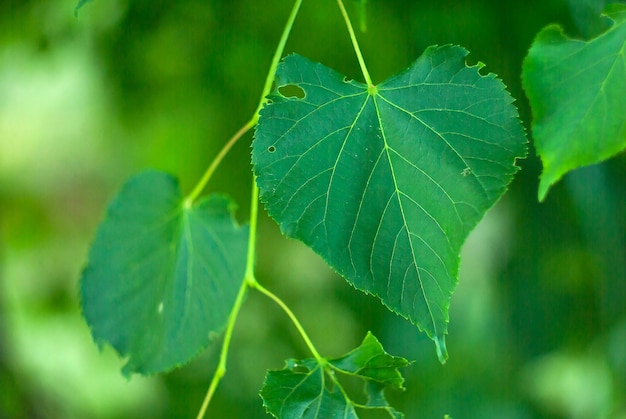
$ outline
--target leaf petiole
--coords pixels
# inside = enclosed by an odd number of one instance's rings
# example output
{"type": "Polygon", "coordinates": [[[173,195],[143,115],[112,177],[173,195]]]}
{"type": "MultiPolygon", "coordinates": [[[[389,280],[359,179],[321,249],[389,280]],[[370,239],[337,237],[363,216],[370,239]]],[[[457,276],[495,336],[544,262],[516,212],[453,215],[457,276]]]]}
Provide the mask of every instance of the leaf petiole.
{"type": "Polygon", "coordinates": [[[258,111],[253,118],[252,118],[235,133],[222,148],[218,154],[214,159],[192,191],[185,199],[185,206],[189,208],[201,193],[223,159],[240,138],[256,125],[258,111]]]}
{"type": "Polygon", "coordinates": [[[289,317],[301,336],[309,350],[320,365],[325,365],[326,361],[319,353],[308,336],[304,329],[295,315],[281,299],[270,291],[265,288],[255,280],[249,285],[274,301],[287,315],[289,317]]]}
{"type": "Polygon", "coordinates": [[[287,21],[271,62],[259,103],[251,119],[235,133],[223,147],[207,169],[200,180],[186,199],[185,206],[191,206],[201,193],[223,159],[242,136],[256,125],[259,117],[259,113],[266,102],[266,97],[270,92],[274,77],[292,27],[302,2],[302,0],[296,0],[287,21]]]}
{"type": "Polygon", "coordinates": [[[351,39],[355,53],[359,62],[364,79],[368,87],[375,87],[371,79],[363,58],[357,39],[350,20],[342,0],[337,0],[337,2],[343,17],[351,39]]]}

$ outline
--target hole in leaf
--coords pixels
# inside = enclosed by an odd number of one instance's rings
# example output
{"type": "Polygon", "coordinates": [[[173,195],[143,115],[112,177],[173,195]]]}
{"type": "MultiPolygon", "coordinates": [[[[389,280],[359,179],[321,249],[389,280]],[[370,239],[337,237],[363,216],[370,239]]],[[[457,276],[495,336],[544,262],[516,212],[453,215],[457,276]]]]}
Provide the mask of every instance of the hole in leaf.
{"type": "Polygon", "coordinates": [[[274,153],[276,151],[276,147],[272,145],[268,147],[267,151],[270,153],[274,153]]]}
{"type": "Polygon", "coordinates": [[[278,88],[278,92],[283,96],[287,98],[291,98],[302,99],[305,97],[305,92],[302,88],[298,86],[293,84],[288,84],[290,85],[285,85],[278,88]]]}
{"type": "Polygon", "coordinates": [[[294,373],[300,373],[307,374],[311,371],[307,367],[301,364],[296,364],[293,364],[291,368],[294,373]]]}

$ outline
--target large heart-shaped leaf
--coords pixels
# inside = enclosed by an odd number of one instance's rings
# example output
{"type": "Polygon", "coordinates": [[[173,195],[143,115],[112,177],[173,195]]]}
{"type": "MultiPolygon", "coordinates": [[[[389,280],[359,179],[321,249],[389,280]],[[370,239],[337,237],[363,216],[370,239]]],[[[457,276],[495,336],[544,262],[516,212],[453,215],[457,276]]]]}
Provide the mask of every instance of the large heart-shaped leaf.
{"type": "Polygon", "coordinates": [[[589,41],[566,38],[559,25],[551,25],[543,29],[537,36],[524,62],[522,76],[524,88],[529,98],[533,115],[532,129],[535,146],[542,160],[543,166],[538,195],[540,200],[544,199],[550,187],[569,171],[579,167],[603,161],[626,148],[626,5],[614,5],[608,15],[615,23],[604,33],[589,41]]]}
{"type": "Polygon", "coordinates": [[[262,202],[287,236],[299,239],[311,247],[356,288],[376,295],[392,310],[408,318],[435,340],[440,358],[446,359],[444,336],[447,331],[449,301],[456,284],[460,249],[465,239],[485,213],[501,196],[517,170],[514,161],[526,154],[526,138],[511,97],[494,74],[480,75],[478,66],[468,67],[464,59],[468,52],[457,46],[431,47],[407,70],[376,86],[369,86],[347,79],[333,70],[297,55],[286,56],[276,74],[276,89],[269,97],[270,102],[261,112],[253,144],[252,158],[262,202]],[[291,91],[294,95],[286,98],[282,93],[291,91]]]}
{"type": "Polygon", "coordinates": [[[165,371],[188,361],[202,349],[224,328],[244,276],[246,258],[247,228],[237,227],[231,215],[232,203],[222,196],[209,196],[193,206],[184,205],[177,181],[165,173],[150,171],[131,178],[124,186],[110,206],[105,220],[100,226],[90,251],[88,264],[83,273],[80,290],[83,312],[97,344],[109,343],[123,356],[128,358],[124,373],[154,373],[165,371]]]}

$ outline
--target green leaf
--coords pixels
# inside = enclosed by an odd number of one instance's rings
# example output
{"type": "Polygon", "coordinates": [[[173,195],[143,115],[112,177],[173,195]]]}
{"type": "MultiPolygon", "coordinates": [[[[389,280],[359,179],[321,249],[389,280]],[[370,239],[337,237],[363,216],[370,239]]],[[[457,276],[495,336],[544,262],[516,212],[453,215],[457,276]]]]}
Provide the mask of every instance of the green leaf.
{"type": "Polygon", "coordinates": [[[83,312],[97,344],[110,343],[127,361],[123,373],[159,373],[185,363],[205,347],[223,330],[244,276],[248,228],[238,227],[232,217],[233,204],[222,196],[209,196],[191,207],[184,205],[177,181],[167,174],[151,170],[133,177],[126,183],[109,207],[106,218],[100,226],[90,251],[88,264],[83,273],[80,289],[83,312]]]}
{"type": "Polygon", "coordinates": [[[389,417],[399,419],[404,416],[390,406],[384,396],[384,389],[388,387],[402,389],[403,378],[397,368],[410,365],[406,359],[389,355],[374,336],[369,332],[359,347],[339,358],[319,361],[311,358],[303,360],[288,359],[285,369],[268,372],[261,394],[268,412],[278,418],[358,418],[355,408],[370,410],[376,409],[386,411],[389,417]],[[347,395],[335,373],[350,375],[363,379],[368,402],[364,405],[356,403],[347,395]]]}
{"type": "Polygon", "coordinates": [[[384,385],[374,381],[366,381],[365,389],[368,399],[366,406],[361,406],[365,409],[381,409],[385,411],[391,419],[400,419],[404,418],[404,414],[395,410],[393,407],[389,406],[384,394],[385,385],[384,385]]]}
{"type": "Polygon", "coordinates": [[[334,368],[348,374],[365,378],[396,389],[403,389],[403,385],[404,380],[398,369],[406,366],[410,364],[406,359],[390,355],[385,352],[381,344],[371,332],[368,333],[360,346],[342,357],[328,361],[334,368]]]}
{"type": "Polygon", "coordinates": [[[330,378],[325,374],[324,369],[315,359],[310,358],[301,361],[295,360],[288,360],[284,369],[268,372],[264,385],[260,393],[267,411],[278,418],[317,418],[321,419],[330,418],[358,418],[351,400],[342,393],[336,385],[331,391],[327,382],[330,378]]]}
{"type": "Polygon", "coordinates": [[[536,148],[543,162],[543,169],[538,192],[539,200],[543,200],[551,186],[570,170],[605,160],[626,148],[626,6],[616,6],[607,14],[615,22],[605,33],[589,41],[568,39],[558,25],[549,25],[538,34],[523,64],[523,86],[529,98],[533,114],[532,131],[536,148]]]}
{"type": "Polygon", "coordinates": [[[252,159],[262,200],[284,234],[302,241],[312,248],[356,288],[378,296],[387,307],[410,320],[435,340],[440,360],[445,361],[447,355],[444,338],[447,331],[449,301],[457,281],[460,248],[471,230],[503,193],[517,169],[513,162],[526,154],[526,139],[512,99],[501,82],[492,74],[480,75],[478,66],[468,67],[465,62],[466,50],[457,46],[429,47],[410,68],[375,87],[349,80],[335,71],[297,55],[288,56],[281,62],[276,75],[276,89],[269,97],[270,103],[262,109],[253,144],[252,159]],[[302,91],[287,98],[281,94],[288,86],[302,91]]]}
{"type": "Polygon", "coordinates": [[[600,14],[605,7],[606,1],[604,0],[567,0],[569,10],[572,19],[578,30],[583,36],[588,37],[596,36],[611,26],[610,20],[600,14]]]}

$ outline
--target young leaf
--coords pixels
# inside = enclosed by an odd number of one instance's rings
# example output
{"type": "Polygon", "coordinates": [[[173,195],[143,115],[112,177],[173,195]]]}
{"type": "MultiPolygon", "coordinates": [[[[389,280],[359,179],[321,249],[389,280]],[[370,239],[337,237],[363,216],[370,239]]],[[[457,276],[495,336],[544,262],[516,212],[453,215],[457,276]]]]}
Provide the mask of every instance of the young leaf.
{"type": "Polygon", "coordinates": [[[100,226],[90,251],[88,264],[83,273],[80,288],[83,312],[97,344],[110,343],[120,355],[128,358],[123,370],[125,374],[162,372],[185,363],[209,344],[224,327],[244,276],[248,228],[238,227],[232,219],[232,203],[220,196],[211,196],[190,207],[184,205],[177,181],[168,174],[150,171],[135,176],[128,181],[111,204],[105,219],[100,226]]]}
{"type": "Polygon", "coordinates": [[[275,371],[269,371],[260,394],[263,399],[266,410],[277,418],[311,418],[319,419],[339,417],[344,418],[358,418],[352,401],[336,387],[329,391],[328,379],[323,367],[313,357],[302,361],[294,360],[288,360],[284,369],[275,371]]]}
{"type": "Polygon", "coordinates": [[[449,302],[457,280],[460,247],[471,230],[503,193],[517,169],[513,162],[526,154],[526,139],[512,99],[501,82],[492,74],[480,75],[478,66],[468,67],[465,62],[466,50],[457,46],[429,47],[409,69],[376,86],[369,86],[353,81],[324,66],[295,55],[285,57],[276,74],[276,89],[269,97],[270,102],[261,112],[253,144],[252,159],[262,200],[271,216],[278,222],[284,234],[302,241],[312,248],[355,287],[377,296],[393,311],[409,319],[435,341],[441,362],[447,358],[444,336],[447,332],[449,302]],[[284,97],[279,89],[287,86],[302,89],[301,96],[284,97]]]}
{"type": "Polygon", "coordinates": [[[390,355],[385,352],[381,344],[371,332],[368,333],[360,346],[342,357],[330,360],[329,363],[336,369],[348,374],[357,376],[397,389],[403,389],[403,385],[404,380],[398,369],[406,366],[410,364],[406,359],[390,355]]]}
{"type": "Polygon", "coordinates": [[[389,355],[374,336],[369,332],[359,347],[339,358],[328,360],[326,365],[311,358],[303,360],[288,360],[284,369],[268,372],[261,394],[267,411],[278,418],[327,418],[331,417],[358,418],[355,408],[384,410],[392,418],[400,419],[404,416],[391,407],[386,400],[383,392],[386,387],[402,389],[403,378],[397,368],[410,365],[406,359],[389,355]],[[352,401],[342,388],[338,379],[331,379],[330,375],[336,372],[354,376],[363,379],[368,400],[367,404],[361,405],[352,401]]]}
{"type": "Polygon", "coordinates": [[[605,160],[626,148],[626,6],[616,6],[607,14],[615,22],[605,33],[589,41],[568,39],[558,25],[551,25],[543,29],[537,36],[523,64],[522,80],[524,88],[529,98],[533,116],[532,129],[535,145],[543,163],[543,169],[538,192],[539,200],[543,200],[551,186],[570,170],[605,160]]]}

